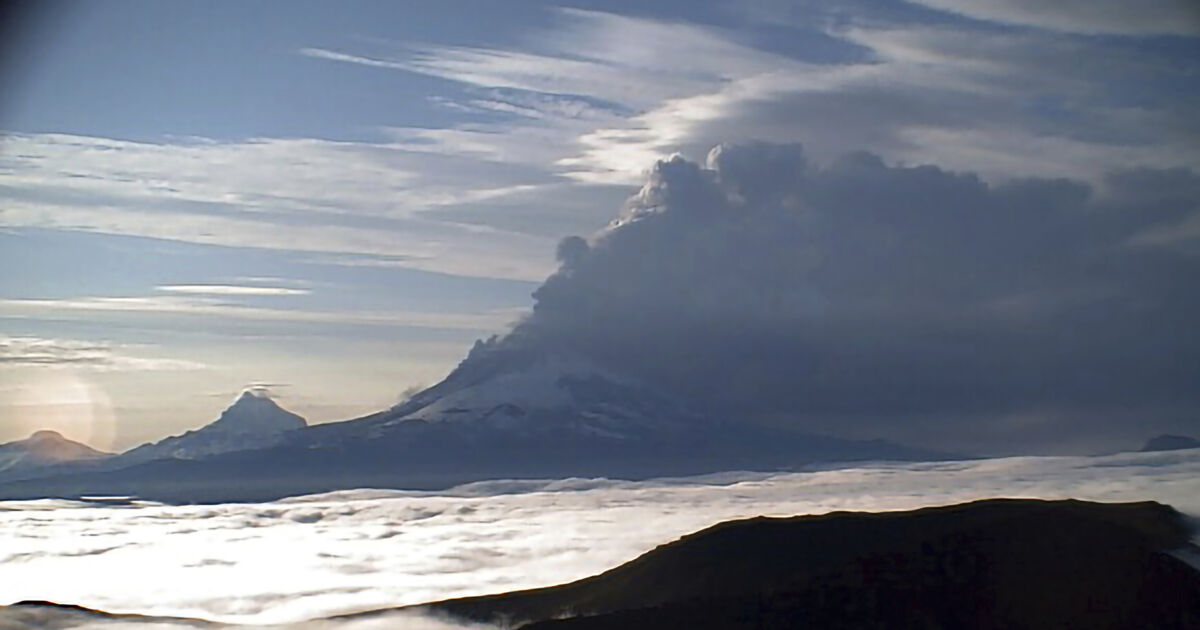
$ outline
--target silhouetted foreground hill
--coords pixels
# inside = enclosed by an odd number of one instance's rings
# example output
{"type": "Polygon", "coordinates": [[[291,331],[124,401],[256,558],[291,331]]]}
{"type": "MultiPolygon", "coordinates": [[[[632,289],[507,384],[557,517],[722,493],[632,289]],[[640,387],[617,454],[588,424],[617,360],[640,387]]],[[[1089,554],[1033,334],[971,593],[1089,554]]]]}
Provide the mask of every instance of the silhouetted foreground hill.
{"type": "Polygon", "coordinates": [[[841,513],[791,518],[759,518],[723,523],[667,544],[604,574],[562,586],[429,604],[428,608],[475,621],[532,622],[526,630],[687,629],[789,628],[1058,629],[1200,628],[1200,572],[1164,551],[1187,545],[1187,527],[1174,508],[1156,503],[1100,504],[1081,501],[996,500],[894,513],[841,513]]]}
{"type": "Polygon", "coordinates": [[[146,626],[151,630],[182,630],[186,628],[215,629],[229,627],[223,624],[189,618],[127,614],[115,614],[80,606],[43,601],[26,601],[7,606],[0,606],[0,630],[73,630],[80,629],[97,630],[113,627],[121,629],[131,627],[146,626]]]}

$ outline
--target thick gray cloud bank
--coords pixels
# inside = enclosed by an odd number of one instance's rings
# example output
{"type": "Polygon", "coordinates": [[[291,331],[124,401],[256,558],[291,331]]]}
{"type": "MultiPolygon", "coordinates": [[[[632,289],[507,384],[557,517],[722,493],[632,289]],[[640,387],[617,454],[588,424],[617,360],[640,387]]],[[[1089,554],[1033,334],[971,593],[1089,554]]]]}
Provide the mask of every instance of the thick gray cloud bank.
{"type": "Polygon", "coordinates": [[[886,164],[869,153],[852,154],[821,168],[808,162],[799,145],[750,144],[715,148],[703,166],[678,157],[658,163],[617,222],[589,243],[574,236],[559,245],[561,268],[536,291],[534,314],[495,346],[569,349],[675,390],[727,415],[787,422],[804,429],[860,436],[885,436],[925,445],[995,453],[1025,450],[1083,452],[1131,446],[1160,431],[1200,433],[1200,342],[1193,319],[1200,307],[1200,176],[1190,170],[1133,169],[1109,174],[1099,186],[1063,179],[1026,179],[991,184],[970,173],[886,164]]]}
{"type": "MultiPolygon", "coordinates": [[[[894,464],[790,474],[730,473],[681,479],[634,482],[593,479],[482,482],[436,493],[356,489],[258,504],[175,506],[144,503],[126,507],[101,507],[65,501],[0,502],[0,605],[26,599],[47,599],[120,612],[205,618],[222,622],[284,624],[293,630],[445,629],[446,625],[423,619],[386,619],[387,623],[304,623],[327,615],[566,582],[606,570],[670,540],[724,520],[761,515],[815,514],[838,510],[898,510],[999,496],[1084,499],[1105,501],[1160,500],[1192,515],[1200,514],[1200,449],[1122,454],[1103,457],[1024,457],[956,462],[894,464]]],[[[14,616],[0,609],[0,628],[14,616]]]]}

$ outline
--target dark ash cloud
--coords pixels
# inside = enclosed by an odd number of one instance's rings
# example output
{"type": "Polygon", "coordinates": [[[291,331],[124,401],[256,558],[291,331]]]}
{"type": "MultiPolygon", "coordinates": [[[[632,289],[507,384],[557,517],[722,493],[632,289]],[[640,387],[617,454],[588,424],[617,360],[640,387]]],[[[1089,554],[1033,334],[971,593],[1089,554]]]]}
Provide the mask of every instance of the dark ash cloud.
{"type": "Polygon", "coordinates": [[[560,269],[535,292],[535,311],[496,347],[572,351],[665,386],[721,413],[837,434],[889,437],[983,452],[1106,448],[1168,429],[1184,433],[1200,431],[1200,337],[1192,320],[1200,310],[1200,175],[1190,170],[1135,169],[1110,174],[1099,187],[1067,179],[1026,179],[990,184],[974,174],[888,164],[868,152],[848,155],[825,167],[811,165],[799,145],[746,144],[714,148],[704,166],[677,157],[658,163],[615,223],[591,241],[569,238],[559,248],[560,269]]]}

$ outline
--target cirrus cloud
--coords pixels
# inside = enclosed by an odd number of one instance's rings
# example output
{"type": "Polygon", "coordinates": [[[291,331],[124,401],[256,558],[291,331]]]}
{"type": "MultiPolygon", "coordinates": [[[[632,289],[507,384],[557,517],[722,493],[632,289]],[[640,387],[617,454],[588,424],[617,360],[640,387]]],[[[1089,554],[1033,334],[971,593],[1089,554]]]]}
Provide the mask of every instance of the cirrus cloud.
{"type": "Polygon", "coordinates": [[[1200,33],[1200,8],[1187,0],[1154,0],[1133,2],[1129,0],[1061,0],[1051,3],[1038,2],[1034,0],[908,0],[914,3],[981,20],[1024,25],[1076,33],[1143,36],[1152,35],[1170,35],[1195,36],[1200,33]]]}
{"type": "Polygon", "coordinates": [[[100,341],[0,335],[0,367],[65,367],[112,371],[175,370],[190,370],[206,368],[204,364],[189,360],[133,356],[130,352],[140,350],[143,346],[100,341]]]}
{"type": "Polygon", "coordinates": [[[247,295],[260,296],[285,296],[306,295],[312,292],[308,289],[261,286],[217,285],[162,285],[155,288],[160,291],[175,293],[209,295],[220,295],[243,296],[247,295]]]}

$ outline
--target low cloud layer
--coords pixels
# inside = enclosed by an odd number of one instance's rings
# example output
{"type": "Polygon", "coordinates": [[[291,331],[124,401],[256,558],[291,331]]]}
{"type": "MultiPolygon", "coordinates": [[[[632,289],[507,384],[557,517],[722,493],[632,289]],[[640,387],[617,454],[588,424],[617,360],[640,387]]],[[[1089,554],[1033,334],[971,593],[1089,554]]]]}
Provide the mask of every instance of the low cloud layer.
{"type": "Polygon", "coordinates": [[[1083,451],[1134,446],[1157,431],[1200,432],[1200,342],[1191,319],[1200,309],[1200,240],[1200,175],[1187,169],[1134,169],[1108,174],[1101,187],[1066,179],[1020,179],[994,185],[971,173],[887,164],[870,153],[851,154],[823,168],[809,163],[799,145],[746,144],[714,148],[703,166],[678,157],[658,163],[617,222],[591,242],[569,238],[558,248],[562,267],[536,291],[534,312],[502,344],[578,353],[674,390],[719,413],[862,437],[882,435],[924,445],[997,453],[1026,449],[1083,451]]]}
{"type": "MultiPolygon", "coordinates": [[[[561,583],[603,571],[680,536],[723,520],[760,515],[814,514],[838,510],[897,510],[997,496],[1088,499],[1105,501],[1160,500],[1191,514],[1200,514],[1200,450],[1153,453],[1131,453],[1098,458],[1022,458],[880,466],[786,474],[729,473],[685,479],[629,482],[589,479],[484,482],[437,493],[372,490],[345,491],[258,504],[179,506],[148,504],[100,506],[63,501],[0,502],[0,581],[5,586],[0,605],[26,599],[45,599],[117,612],[196,617],[225,622],[299,624],[299,628],[361,629],[358,625],[300,623],[334,614],[561,583]]],[[[412,627],[431,627],[417,618],[412,627]]],[[[411,627],[399,622],[381,627],[411,627]]]]}

